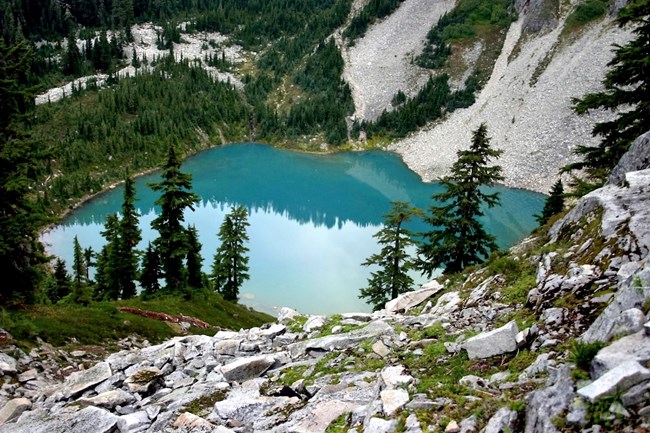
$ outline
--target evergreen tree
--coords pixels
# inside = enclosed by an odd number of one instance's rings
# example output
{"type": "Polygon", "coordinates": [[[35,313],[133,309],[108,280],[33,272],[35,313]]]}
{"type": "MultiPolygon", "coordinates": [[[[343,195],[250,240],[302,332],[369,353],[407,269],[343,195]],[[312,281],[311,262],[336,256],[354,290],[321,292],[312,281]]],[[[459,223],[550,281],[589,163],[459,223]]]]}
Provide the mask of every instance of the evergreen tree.
{"type": "Polygon", "coordinates": [[[118,268],[119,260],[119,220],[116,214],[107,216],[103,231],[101,233],[107,242],[103,247],[97,262],[97,280],[96,297],[102,299],[118,300],[120,293],[120,277],[118,268]]]}
{"type": "Polygon", "coordinates": [[[587,94],[582,98],[573,100],[574,111],[581,115],[595,109],[603,109],[617,112],[613,120],[596,123],[592,131],[592,135],[602,137],[600,144],[596,146],[578,146],[576,152],[583,160],[564,167],[563,171],[583,170],[587,177],[586,182],[576,181],[579,187],[578,194],[583,193],[602,185],[613,168],[636,138],[650,129],[650,71],[648,67],[650,56],[650,0],[633,0],[620,11],[616,21],[620,27],[630,24],[635,26],[633,33],[636,37],[623,46],[615,46],[614,57],[608,64],[610,68],[603,81],[604,91],[587,94]]]}
{"type": "Polygon", "coordinates": [[[371,255],[362,265],[367,266],[379,266],[379,270],[372,272],[368,282],[368,287],[361,290],[360,298],[365,298],[373,306],[373,310],[381,309],[388,300],[396,298],[400,294],[412,290],[413,280],[407,272],[415,267],[415,260],[410,257],[406,249],[413,245],[413,234],[402,225],[409,221],[413,215],[418,214],[418,210],[412,207],[408,203],[396,201],[392,203],[392,210],[384,216],[384,227],[378,232],[374,236],[382,247],[380,253],[371,255]]]}
{"type": "Polygon", "coordinates": [[[468,150],[457,152],[458,158],[451,168],[451,174],[440,181],[445,191],[432,197],[442,204],[430,206],[430,214],[425,217],[425,221],[435,228],[424,234],[426,241],[418,248],[419,258],[418,268],[430,277],[434,271],[441,267],[445,268],[444,273],[456,273],[470,265],[482,262],[489,252],[497,249],[494,236],[487,233],[478,219],[484,215],[482,206],[494,207],[499,203],[498,193],[489,194],[482,191],[481,187],[491,185],[503,179],[500,166],[488,166],[491,159],[500,157],[502,151],[490,148],[486,124],[482,124],[473,134],[472,144],[468,150]]]}
{"type": "Polygon", "coordinates": [[[161,191],[161,196],[154,202],[161,207],[161,214],[152,221],[152,228],[158,231],[159,235],[154,244],[160,256],[163,274],[166,281],[166,289],[171,292],[180,291],[184,285],[184,266],[183,262],[188,253],[188,236],[187,231],[183,226],[185,208],[194,211],[194,204],[199,201],[199,197],[191,191],[191,175],[180,172],[181,164],[178,160],[173,146],[170,146],[168,159],[164,169],[161,182],[149,185],[155,191],[161,191]]]}
{"type": "Polygon", "coordinates": [[[540,226],[544,225],[550,218],[560,212],[564,209],[564,191],[562,182],[559,178],[553,185],[549,196],[546,200],[541,214],[535,216],[540,226]]]}
{"type": "Polygon", "coordinates": [[[32,53],[25,41],[10,47],[5,47],[3,38],[0,39],[0,274],[4,278],[0,290],[0,304],[7,304],[11,302],[33,302],[36,290],[44,274],[42,265],[47,262],[38,235],[38,229],[48,220],[31,197],[30,186],[39,172],[38,164],[41,156],[37,150],[34,141],[27,138],[17,125],[33,105],[33,89],[27,88],[25,82],[32,60],[32,53]]]}
{"type": "Polygon", "coordinates": [[[245,254],[250,250],[244,245],[249,239],[246,230],[249,225],[247,217],[247,211],[244,206],[239,205],[232,208],[231,212],[227,214],[219,230],[218,237],[221,243],[216,252],[212,270],[212,277],[216,289],[226,300],[237,301],[239,296],[239,290],[244,281],[249,278],[248,258],[245,254]]]}
{"type": "Polygon", "coordinates": [[[51,291],[48,296],[52,303],[56,303],[70,293],[72,284],[71,278],[66,269],[65,263],[62,259],[58,258],[57,259],[54,266],[54,277],[55,283],[51,291]]]}
{"type": "Polygon", "coordinates": [[[137,279],[139,258],[136,248],[141,239],[141,231],[138,226],[139,214],[134,204],[136,200],[135,195],[135,187],[132,177],[127,176],[124,189],[124,195],[122,207],[122,217],[119,223],[119,228],[118,237],[119,241],[118,252],[119,260],[116,266],[116,275],[118,278],[119,292],[122,299],[128,299],[136,295],[136,291],[135,280],[137,279]]]}
{"type": "Polygon", "coordinates": [[[203,285],[203,276],[202,267],[203,259],[201,256],[201,248],[202,246],[198,239],[198,234],[195,226],[191,226],[188,230],[188,242],[187,265],[188,276],[187,281],[189,286],[195,288],[201,288],[203,285]]]}
{"type": "Polygon", "coordinates": [[[63,62],[63,73],[72,76],[76,76],[80,75],[82,71],[83,61],[81,53],[77,45],[75,37],[75,31],[69,33],[67,40],[67,44],[63,62]]]}
{"type": "Polygon", "coordinates": [[[73,271],[74,283],[79,286],[84,285],[86,282],[87,269],[83,252],[83,250],[79,243],[76,235],[73,242],[73,271]]]}
{"type": "Polygon", "coordinates": [[[139,279],[140,284],[143,290],[144,296],[150,296],[160,291],[159,279],[161,278],[161,271],[159,255],[150,242],[146,250],[145,251],[142,266],[142,272],[139,279]]]}
{"type": "Polygon", "coordinates": [[[91,267],[95,266],[95,262],[93,261],[94,253],[92,247],[88,247],[83,251],[86,267],[85,269],[86,273],[85,277],[87,282],[91,283],[90,278],[90,273],[89,271],[91,267]]]}

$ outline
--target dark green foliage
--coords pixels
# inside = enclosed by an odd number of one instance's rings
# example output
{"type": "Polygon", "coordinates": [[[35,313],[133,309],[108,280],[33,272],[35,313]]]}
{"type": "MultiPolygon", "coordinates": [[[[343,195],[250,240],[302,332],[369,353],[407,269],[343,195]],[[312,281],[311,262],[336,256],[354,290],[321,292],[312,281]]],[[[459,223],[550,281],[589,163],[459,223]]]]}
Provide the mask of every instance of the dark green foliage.
{"type": "Polygon", "coordinates": [[[347,140],[347,126],[343,118],[353,113],[354,106],[349,86],[341,79],[344,62],[334,40],[330,39],[328,43],[320,44],[314,54],[310,56],[304,68],[300,70],[295,79],[296,83],[309,94],[309,97],[294,104],[291,108],[287,121],[288,135],[314,134],[323,129],[327,134],[327,140],[330,144],[337,145],[347,140]]]}
{"type": "Polygon", "coordinates": [[[73,33],[68,37],[65,55],[63,61],[63,72],[65,75],[76,76],[80,75],[82,71],[83,65],[83,60],[75,39],[76,35],[73,33]]]}
{"type": "Polygon", "coordinates": [[[591,368],[591,363],[596,354],[606,345],[601,342],[585,343],[578,341],[574,341],[569,356],[570,360],[575,363],[578,368],[588,372],[591,368]]]}
{"type": "Polygon", "coordinates": [[[26,75],[33,55],[25,43],[7,47],[0,38],[0,273],[3,279],[0,291],[0,304],[33,302],[35,293],[42,278],[41,265],[46,262],[42,246],[38,239],[38,229],[48,221],[40,207],[34,201],[30,187],[42,170],[40,159],[43,155],[38,151],[35,141],[22,132],[19,122],[32,107],[33,91],[25,86],[26,75]]]}
{"type": "Polygon", "coordinates": [[[373,310],[381,309],[387,301],[395,298],[400,294],[412,290],[413,280],[407,273],[415,267],[415,260],[411,258],[406,250],[414,245],[412,232],[405,228],[404,224],[411,220],[412,216],[417,215],[418,211],[407,203],[397,201],[392,203],[392,210],[384,216],[383,228],[374,235],[378,243],[382,247],[380,252],[369,257],[362,265],[367,266],[378,266],[379,270],[371,272],[371,276],[368,280],[368,287],[361,289],[359,298],[364,298],[373,306],[373,310]]]}
{"type": "Polygon", "coordinates": [[[201,248],[202,246],[198,239],[198,233],[195,226],[191,226],[188,230],[188,241],[187,264],[187,282],[190,287],[195,288],[199,288],[203,287],[203,276],[202,267],[203,259],[201,256],[201,248]]]}
{"type": "Polygon", "coordinates": [[[446,112],[451,112],[457,108],[470,106],[474,101],[474,93],[476,89],[476,79],[472,76],[467,80],[465,89],[453,92],[450,91],[447,73],[435,77],[431,77],[426,84],[413,98],[409,98],[395,110],[389,112],[384,111],[375,122],[364,124],[369,137],[377,135],[394,138],[401,138],[434,120],[441,117],[446,112]]]}
{"type": "Polygon", "coordinates": [[[473,134],[472,144],[468,150],[457,152],[458,159],[452,166],[450,175],[441,179],[441,185],[445,188],[444,192],[434,195],[433,199],[442,204],[430,206],[430,214],[424,218],[434,229],[423,234],[426,240],[417,251],[421,256],[418,266],[422,273],[431,276],[433,272],[442,267],[445,273],[453,273],[461,271],[466,267],[483,261],[490,252],[497,249],[494,237],[486,232],[478,218],[484,215],[483,208],[496,206],[499,202],[498,193],[489,194],[482,191],[482,187],[491,185],[503,179],[500,166],[488,166],[491,160],[499,157],[503,151],[490,148],[486,125],[482,123],[473,134]]]}
{"type": "Polygon", "coordinates": [[[57,257],[54,267],[54,283],[51,287],[51,291],[47,295],[52,303],[56,303],[70,293],[72,285],[72,281],[67,271],[64,261],[57,257]]]}
{"type": "Polygon", "coordinates": [[[162,272],[159,255],[150,242],[147,248],[145,251],[142,264],[142,272],[140,276],[139,281],[143,290],[143,294],[146,298],[160,292],[161,287],[160,286],[159,280],[162,276],[162,272]]]}
{"type": "Polygon", "coordinates": [[[246,231],[248,226],[247,211],[244,206],[239,205],[232,208],[231,212],[227,214],[219,230],[218,237],[221,243],[216,252],[211,275],[215,288],[227,301],[238,301],[239,291],[242,285],[249,277],[248,256],[245,254],[249,251],[245,244],[249,239],[246,231]]]}
{"type": "Polygon", "coordinates": [[[77,235],[76,237],[75,235],[73,243],[73,274],[74,282],[75,286],[79,286],[87,284],[86,274],[87,276],[87,267],[85,261],[85,257],[82,249],[78,241],[77,235]]]}
{"type": "Polygon", "coordinates": [[[347,28],[343,31],[343,36],[349,39],[351,45],[354,41],[354,40],[363,36],[367,30],[369,26],[373,24],[376,20],[386,17],[399,7],[404,0],[370,0],[359,13],[354,16],[347,28]]]}
{"type": "Polygon", "coordinates": [[[584,192],[603,184],[610,172],[636,138],[650,129],[650,92],[648,64],[650,57],[650,0],[634,0],[621,10],[617,19],[618,26],[633,25],[635,38],[626,44],[614,48],[614,57],[608,65],[610,67],[603,82],[605,91],[587,94],[582,98],[573,100],[574,111],[580,115],[587,114],[591,110],[603,109],[617,113],[613,120],[596,123],[592,131],[593,136],[601,136],[601,142],[596,146],[578,145],[576,152],[583,160],[564,167],[564,171],[582,170],[585,174],[585,179],[577,182],[584,192]]]}
{"type": "Polygon", "coordinates": [[[586,1],[577,5],[576,7],[567,18],[565,24],[565,28],[571,30],[604,16],[607,12],[609,5],[607,0],[586,0],[586,1]]]}
{"type": "Polygon", "coordinates": [[[120,276],[118,272],[119,260],[119,220],[117,214],[107,215],[103,230],[101,234],[106,239],[106,243],[102,248],[97,258],[96,267],[96,279],[95,298],[101,300],[106,299],[117,300],[120,294],[119,287],[120,276]]]}
{"type": "Polygon", "coordinates": [[[540,226],[545,224],[551,217],[561,212],[564,208],[564,191],[562,182],[559,178],[552,187],[549,197],[546,200],[540,215],[534,215],[540,226]]]}
{"type": "Polygon", "coordinates": [[[158,231],[159,235],[154,244],[160,256],[163,275],[166,281],[166,290],[171,293],[181,291],[185,285],[185,268],[184,263],[188,250],[188,237],[187,230],[182,224],[184,220],[184,213],[186,209],[194,210],[194,204],[199,201],[199,197],[191,191],[191,175],[180,172],[181,164],[177,157],[173,146],[170,145],[168,159],[164,169],[161,182],[149,185],[153,190],[161,192],[161,196],[154,202],[161,207],[161,212],[152,222],[152,228],[158,231]]]}
{"type": "Polygon", "coordinates": [[[138,271],[139,254],[136,248],[141,239],[141,231],[138,226],[139,214],[135,206],[135,189],[133,179],[129,176],[127,176],[124,189],[124,195],[118,232],[119,239],[118,246],[118,262],[116,266],[118,279],[118,289],[121,299],[127,299],[136,295],[136,291],[135,280],[137,279],[138,271]]]}
{"type": "Polygon", "coordinates": [[[427,35],[427,42],[423,51],[414,61],[420,66],[433,69],[443,67],[452,50],[450,44],[454,41],[475,37],[481,28],[486,32],[495,32],[505,30],[517,18],[510,0],[460,0],[451,12],[443,16],[431,29],[427,35]]]}

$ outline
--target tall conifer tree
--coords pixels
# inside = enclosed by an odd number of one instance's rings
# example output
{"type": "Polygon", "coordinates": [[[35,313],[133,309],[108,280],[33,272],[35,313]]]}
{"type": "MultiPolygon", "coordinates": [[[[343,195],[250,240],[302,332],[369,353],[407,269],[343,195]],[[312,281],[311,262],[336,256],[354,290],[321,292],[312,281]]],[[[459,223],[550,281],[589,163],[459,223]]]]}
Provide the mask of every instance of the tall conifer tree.
{"type": "Polygon", "coordinates": [[[384,227],[378,232],[374,236],[382,247],[380,252],[369,257],[362,265],[367,266],[376,265],[380,268],[372,273],[368,281],[368,287],[361,289],[360,298],[366,298],[375,311],[382,308],[386,302],[397,297],[401,293],[412,290],[413,280],[407,272],[415,267],[415,260],[409,256],[406,249],[413,245],[413,233],[404,227],[404,223],[408,222],[412,216],[418,214],[418,210],[412,207],[406,202],[394,202],[391,211],[384,216],[384,227]]]}
{"type": "Polygon", "coordinates": [[[610,68],[603,81],[604,91],[587,94],[582,98],[573,100],[574,111],[581,115],[596,109],[608,110],[617,113],[613,120],[596,123],[592,131],[592,135],[602,137],[600,143],[596,146],[579,145],[575,152],[582,157],[581,161],[566,166],[563,171],[583,170],[587,177],[586,182],[577,181],[578,193],[583,193],[602,185],[613,168],[636,138],[650,129],[650,70],[648,64],[650,57],[650,0],[633,0],[620,11],[616,21],[620,27],[630,24],[635,26],[632,32],[636,37],[623,46],[614,46],[614,58],[607,64],[610,68]]]}
{"type": "Polygon", "coordinates": [[[549,197],[546,200],[541,214],[535,216],[540,226],[545,224],[550,218],[563,210],[564,206],[564,190],[562,182],[559,178],[552,187],[549,197]]]}
{"type": "Polygon", "coordinates": [[[243,205],[237,205],[226,216],[219,230],[218,237],[221,242],[214,257],[212,276],[217,291],[223,295],[224,299],[231,301],[238,301],[239,291],[244,281],[249,278],[248,256],[246,254],[249,250],[245,244],[249,239],[246,230],[249,225],[247,217],[247,210],[243,205]]]}
{"type": "Polygon", "coordinates": [[[135,282],[138,275],[138,252],[136,248],[141,239],[141,231],[138,226],[139,214],[135,206],[136,199],[134,182],[131,176],[127,176],[124,189],[124,195],[122,207],[122,217],[119,223],[118,237],[119,241],[118,251],[119,261],[116,266],[119,285],[119,291],[122,299],[127,299],[135,296],[136,292],[135,282]]]}
{"type": "Polygon", "coordinates": [[[183,226],[184,218],[184,213],[186,209],[194,210],[194,204],[199,201],[199,197],[191,191],[191,175],[180,172],[181,163],[177,158],[174,148],[170,146],[168,159],[164,169],[161,182],[150,185],[153,190],[161,192],[161,196],[154,202],[161,207],[161,214],[152,221],[152,227],[159,232],[159,237],[153,242],[160,256],[162,272],[166,281],[166,289],[171,292],[181,291],[185,285],[184,272],[184,263],[188,250],[188,238],[187,229],[183,226]]]}
{"type": "Polygon", "coordinates": [[[38,230],[47,220],[44,214],[30,197],[31,192],[29,187],[38,171],[39,154],[33,141],[26,138],[17,124],[33,105],[33,90],[25,85],[26,77],[32,61],[32,53],[25,41],[7,48],[0,37],[0,274],[4,280],[0,287],[0,304],[7,304],[13,302],[33,302],[36,290],[44,274],[40,266],[47,262],[38,237],[38,230]]]}
{"type": "Polygon", "coordinates": [[[201,248],[202,246],[198,239],[198,233],[195,226],[191,226],[188,230],[188,242],[187,265],[188,276],[187,281],[189,286],[195,288],[201,288],[203,285],[203,276],[202,267],[203,259],[201,256],[201,248]]]}
{"type": "Polygon", "coordinates": [[[159,280],[162,275],[159,256],[157,252],[150,242],[143,256],[142,271],[139,280],[145,296],[150,296],[159,292],[160,292],[160,285],[159,280]]]}
{"type": "Polygon", "coordinates": [[[482,187],[491,185],[503,179],[500,166],[488,166],[491,160],[499,157],[503,151],[490,148],[486,124],[481,124],[477,130],[473,132],[473,140],[469,149],[457,153],[458,158],[451,168],[451,174],[441,179],[441,184],[446,191],[434,195],[433,199],[439,201],[441,205],[433,205],[424,220],[435,228],[424,234],[426,240],[418,250],[420,257],[418,268],[430,277],[433,272],[442,267],[445,273],[458,272],[470,265],[482,262],[489,252],[497,249],[494,236],[486,232],[478,218],[484,215],[482,206],[493,207],[499,203],[498,193],[489,194],[482,191],[482,187]]]}

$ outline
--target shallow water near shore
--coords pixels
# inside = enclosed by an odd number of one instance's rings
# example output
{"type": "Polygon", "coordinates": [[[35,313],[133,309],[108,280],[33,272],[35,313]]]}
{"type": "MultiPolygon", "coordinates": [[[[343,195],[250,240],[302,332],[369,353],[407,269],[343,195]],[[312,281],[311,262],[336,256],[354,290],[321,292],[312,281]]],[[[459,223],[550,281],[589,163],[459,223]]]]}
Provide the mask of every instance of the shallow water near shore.
{"type": "MultiPolygon", "coordinates": [[[[366,258],[380,249],[372,235],[381,228],[382,216],[390,210],[392,200],[407,201],[420,208],[426,208],[432,203],[431,194],[441,191],[438,185],[424,183],[393,154],[379,151],[317,155],[286,151],[259,144],[236,144],[218,147],[191,157],[183,163],[182,170],[193,175],[193,189],[202,199],[193,212],[186,211],[186,223],[197,227],[202,248],[204,271],[209,273],[218,243],[217,233],[225,215],[234,203],[248,207],[249,219],[250,278],[240,292],[240,302],[262,311],[273,313],[275,307],[288,306],[309,314],[328,314],[356,311],[370,312],[370,307],[358,298],[359,289],[365,286],[372,270],[360,265],[366,258]]],[[[100,233],[107,215],[120,211],[124,189],[120,186],[99,195],[67,216],[62,223],[42,236],[48,252],[64,259],[70,269],[73,253],[73,240],[76,235],[82,247],[99,251],[105,242],[100,233]]],[[[508,247],[528,234],[536,225],[533,215],[540,212],[544,202],[544,195],[522,190],[495,187],[501,194],[501,206],[488,210],[483,222],[487,230],[496,236],[500,248],[508,247]]],[[[154,173],[135,179],[143,241],[138,245],[141,250],[158,235],[149,227],[158,210],[154,203],[158,196],[146,184],[159,181],[159,174],[154,173]]],[[[409,226],[414,232],[428,229],[423,223],[416,221],[409,226]]],[[[417,283],[425,283],[425,278],[414,274],[417,283]]]]}

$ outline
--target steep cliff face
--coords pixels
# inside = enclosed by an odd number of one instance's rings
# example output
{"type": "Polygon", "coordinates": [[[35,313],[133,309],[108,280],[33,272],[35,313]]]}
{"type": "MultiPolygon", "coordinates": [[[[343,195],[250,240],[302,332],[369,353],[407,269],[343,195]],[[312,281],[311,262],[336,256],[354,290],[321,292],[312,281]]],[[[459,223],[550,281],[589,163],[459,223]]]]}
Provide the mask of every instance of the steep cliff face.
{"type": "MultiPolygon", "coordinates": [[[[505,151],[500,162],[503,166],[507,185],[547,192],[557,177],[558,169],[574,160],[573,149],[580,144],[593,144],[597,142],[591,135],[593,122],[603,117],[603,112],[580,118],[571,111],[571,99],[600,89],[608,62],[612,57],[612,44],[624,44],[630,37],[629,31],[615,26],[610,15],[576,32],[564,31],[566,18],[571,8],[549,0],[537,1],[517,1],[519,18],[509,29],[503,49],[489,80],[479,94],[474,106],[453,112],[443,120],[393,145],[392,149],[401,154],[405,162],[425,179],[431,181],[446,173],[456,157],[456,152],[469,146],[471,133],[484,121],[493,140],[493,145],[505,151]]],[[[357,115],[371,120],[389,105],[393,94],[400,88],[410,95],[422,82],[423,71],[405,60],[405,56],[419,54],[427,31],[418,26],[430,27],[436,14],[427,15],[427,20],[400,21],[401,13],[429,3],[422,0],[406,0],[393,16],[376,25],[357,44],[364,52],[375,53],[375,63],[352,51],[348,59],[347,70],[360,72],[347,76],[353,86],[357,115]],[[401,44],[401,37],[395,37],[390,44],[374,35],[381,30],[384,35],[399,31],[410,35],[408,44],[401,44]],[[389,71],[379,66],[386,59],[401,59],[400,68],[389,71]],[[396,73],[403,74],[400,80],[392,79],[393,86],[375,86],[388,80],[396,73]]],[[[436,1],[430,10],[444,11],[452,7],[450,3],[436,1]]],[[[471,60],[479,56],[469,54],[478,47],[467,48],[468,69],[472,67],[471,60]]]]}

